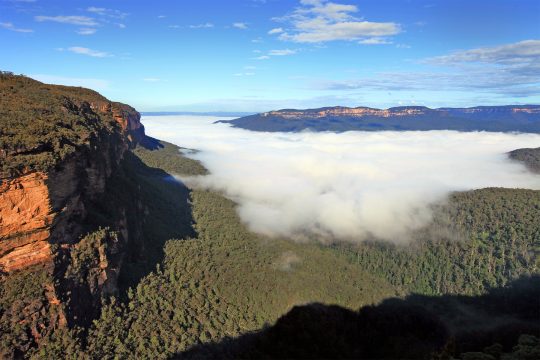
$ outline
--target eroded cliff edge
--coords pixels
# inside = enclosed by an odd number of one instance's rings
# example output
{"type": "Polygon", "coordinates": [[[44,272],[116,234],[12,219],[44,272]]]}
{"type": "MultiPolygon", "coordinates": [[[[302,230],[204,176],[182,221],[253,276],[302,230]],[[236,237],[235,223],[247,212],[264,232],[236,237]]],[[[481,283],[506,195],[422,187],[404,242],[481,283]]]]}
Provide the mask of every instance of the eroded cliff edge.
{"type": "Polygon", "coordinates": [[[42,291],[41,300],[17,299],[2,307],[0,317],[23,326],[28,325],[30,342],[36,342],[53,328],[89,322],[97,313],[102,296],[117,293],[117,282],[127,246],[140,243],[142,221],[146,211],[135,188],[128,201],[116,203],[114,211],[105,219],[100,219],[100,209],[111,195],[111,183],[121,172],[129,149],[147,141],[139,113],[128,105],[112,102],[95,92],[87,89],[49,85],[21,76],[2,74],[0,80],[0,270],[1,292],[8,292],[5,282],[22,274],[27,277],[38,273],[45,274],[40,279],[42,291]]]}

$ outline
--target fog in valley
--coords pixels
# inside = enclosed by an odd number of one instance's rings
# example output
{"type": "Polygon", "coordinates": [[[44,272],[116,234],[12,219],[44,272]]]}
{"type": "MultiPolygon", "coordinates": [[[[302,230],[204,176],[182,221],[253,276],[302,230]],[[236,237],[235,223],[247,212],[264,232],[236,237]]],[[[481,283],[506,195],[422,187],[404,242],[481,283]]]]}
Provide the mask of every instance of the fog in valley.
{"type": "Polygon", "coordinates": [[[295,238],[317,237],[360,241],[373,236],[394,242],[407,241],[409,232],[427,224],[431,219],[430,205],[445,200],[450,192],[488,187],[500,187],[540,189],[540,176],[532,174],[521,164],[508,160],[506,152],[519,148],[540,146],[540,135],[502,133],[439,131],[312,133],[273,133],[253,132],[214,122],[223,118],[195,116],[147,116],[142,119],[149,135],[188,148],[201,150],[189,156],[202,162],[211,174],[207,176],[180,179],[190,185],[222,191],[228,197],[238,203],[238,214],[251,230],[270,236],[281,236],[295,238]]]}

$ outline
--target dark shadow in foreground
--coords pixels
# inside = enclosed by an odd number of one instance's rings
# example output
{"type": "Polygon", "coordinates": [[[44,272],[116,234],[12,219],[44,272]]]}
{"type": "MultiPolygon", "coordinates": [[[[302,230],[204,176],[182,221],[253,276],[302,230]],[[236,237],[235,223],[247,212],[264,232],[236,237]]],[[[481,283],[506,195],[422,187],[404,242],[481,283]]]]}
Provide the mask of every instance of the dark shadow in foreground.
{"type": "Polygon", "coordinates": [[[412,295],[402,299],[387,299],[378,305],[364,307],[356,312],[337,306],[331,306],[317,303],[295,307],[270,327],[232,339],[226,339],[218,343],[202,344],[176,356],[180,359],[280,359],[284,358],[301,359],[328,358],[339,359],[450,359],[452,355],[465,359],[495,360],[500,358],[502,353],[509,353],[506,359],[540,359],[540,344],[536,337],[540,336],[540,276],[520,278],[504,288],[494,289],[482,296],[463,296],[449,295],[438,297],[412,295]]]}

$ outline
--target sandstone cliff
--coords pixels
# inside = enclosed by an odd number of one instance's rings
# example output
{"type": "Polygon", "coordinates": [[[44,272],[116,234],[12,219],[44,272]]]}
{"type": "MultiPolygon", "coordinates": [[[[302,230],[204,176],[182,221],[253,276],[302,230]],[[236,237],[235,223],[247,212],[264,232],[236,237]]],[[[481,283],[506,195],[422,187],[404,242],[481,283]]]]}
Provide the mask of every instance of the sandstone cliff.
{"type": "Polygon", "coordinates": [[[106,229],[95,230],[98,213],[94,210],[107,195],[107,188],[112,176],[122,170],[121,165],[127,150],[146,140],[139,113],[127,105],[110,101],[90,90],[43,84],[21,76],[0,76],[0,283],[23,274],[41,271],[49,275],[42,285],[42,298],[15,304],[6,310],[0,309],[0,316],[17,320],[19,325],[30,324],[32,341],[37,341],[53,328],[69,324],[88,323],[97,312],[102,295],[116,293],[118,275],[122,265],[126,245],[140,237],[140,227],[128,224],[127,213],[144,213],[144,208],[137,208],[137,193],[132,194],[134,202],[117,205],[113,216],[105,221],[106,229]],[[12,316],[16,313],[27,314],[21,318],[12,316]]]}

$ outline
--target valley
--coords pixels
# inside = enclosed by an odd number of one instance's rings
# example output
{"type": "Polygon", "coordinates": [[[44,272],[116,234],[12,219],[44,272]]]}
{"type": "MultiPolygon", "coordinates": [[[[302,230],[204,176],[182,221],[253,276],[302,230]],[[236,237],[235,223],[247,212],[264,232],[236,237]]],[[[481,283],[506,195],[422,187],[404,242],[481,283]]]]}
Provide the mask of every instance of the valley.
{"type": "MultiPolygon", "coordinates": [[[[45,262],[29,263],[21,268],[3,268],[0,291],[0,354],[5,358],[134,358],[273,358],[314,356],[392,358],[400,355],[406,346],[409,358],[460,357],[467,352],[497,351],[515,359],[537,352],[540,308],[537,302],[540,246],[540,190],[490,188],[452,193],[447,203],[437,204],[432,221],[416,231],[414,243],[404,244],[376,240],[357,242],[328,241],[292,241],[287,237],[264,236],[250,231],[237,212],[239,205],[215,190],[184,184],[176,180],[209,174],[207,169],[193,158],[193,151],[145,135],[142,125],[137,125],[137,139],[107,111],[92,109],[75,89],[59,88],[77,107],[68,107],[75,123],[109,124],[109,133],[121,150],[104,147],[99,142],[61,143],[42,155],[33,151],[12,153],[12,148],[44,148],[28,127],[18,127],[19,143],[2,128],[6,170],[15,177],[2,180],[7,182],[39,171],[52,175],[70,162],[93,164],[87,154],[110,154],[95,157],[111,166],[102,172],[80,171],[75,189],[84,189],[90,179],[101,186],[67,196],[68,206],[56,210],[59,221],[45,224],[46,238],[33,231],[20,238],[51,245],[45,262]],[[41,159],[54,159],[55,164],[35,161],[41,159]],[[84,211],[70,212],[71,205],[84,211]]],[[[28,100],[37,111],[63,113],[66,105],[47,105],[28,100]]],[[[28,80],[9,78],[31,89],[57,88],[28,80]]],[[[519,159],[534,167],[536,150],[528,150],[519,159]]],[[[86,132],[56,124],[68,137],[86,132]]],[[[12,246],[16,240],[11,236],[0,239],[3,245],[12,246]]],[[[58,184],[46,182],[50,197],[58,184]]],[[[100,132],[88,131],[90,139],[100,132]]]]}

